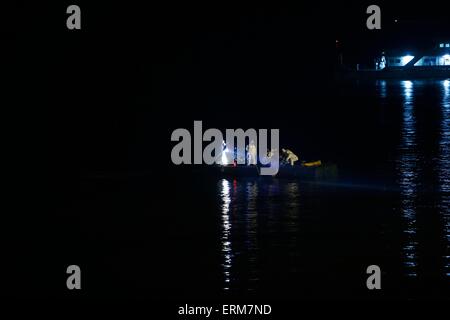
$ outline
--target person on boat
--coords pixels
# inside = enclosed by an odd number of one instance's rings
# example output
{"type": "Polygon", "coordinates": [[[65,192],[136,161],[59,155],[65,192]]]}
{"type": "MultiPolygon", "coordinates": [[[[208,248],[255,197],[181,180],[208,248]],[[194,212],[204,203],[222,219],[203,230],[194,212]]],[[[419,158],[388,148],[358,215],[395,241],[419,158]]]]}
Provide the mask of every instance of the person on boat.
{"type": "Polygon", "coordinates": [[[253,140],[252,139],[250,143],[247,147],[247,153],[248,165],[256,165],[257,163],[257,151],[256,146],[253,140]]]}
{"type": "Polygon", "coordinates": [[[299,160],[298,156],[294,154],[291,150],[287,149],[282,149],[282,151],[286,161],[287,162],[291,164],[291,166],[293,166],[295,162],[299,160]]]}

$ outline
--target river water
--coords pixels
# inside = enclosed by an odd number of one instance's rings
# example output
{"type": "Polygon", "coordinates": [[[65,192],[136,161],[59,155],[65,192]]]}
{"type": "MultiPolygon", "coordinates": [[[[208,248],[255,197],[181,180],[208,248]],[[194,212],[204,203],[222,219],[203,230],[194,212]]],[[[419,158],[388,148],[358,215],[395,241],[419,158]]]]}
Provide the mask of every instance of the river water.
{"type": "MultiPolygon", "coordinates": [[[[352,162],[348,159],[344,161],[342,175],[338,181],[309,183],[294,180],[274,179],[221,179],[214,185],[217,204],[216,218],[220,228],[216,240],[219,244],[221,257],[221,289],[231,295],[252,295],[272,297],[366,297],[375,294],[365,289],[366,267],[373,264],[380,266],[383,276],[381,297],[404,298],[448,297],[450,276],[450,81],[387,81],[379,80],[373,86],[361,85],[365,95],[373,98],[371,104],[380,109],[380,124],[389,115],[398,115],[386,125],[377,125],[377,129],[387,131],[379,134],[378,142],[369,152],[365,152],[367,173],[352,175],[352,162]]],[[[343,89],[340,98],[349,100],[361,94],[358,85],[349,89],[343,89]]]]}
{"type": "MultiPolygon", "coordinates": [[[[338,179],[307,182],[302,180],[260,177],[241,179],[213,177],[185,167],[170,165],[167,171],[158,168],[160,175],[139,173],[122,177],[103,175],[82,177],[79,188],[57,211],[53,219],[65,227],[54,230],[40,247],[48,264],[41,268],[48,273],[45,284],[70,262],[75,260],[81,265],[86,277],[83,295],[103,297],[148,297],[158,299],[176,299],[183,302],[193,299],[250,298],[273,299],[373,298],[382,299],[449,298],[450,281],[450,80],[378,81],[371,83],[347,83],[327,93],[331,97],[319,104],[330,106],[325,110],[308,109],[308,118],[294,131],[311,144],[289,146],[299,153],[301,159],[314,160],[320,157],[325,162],[332,162],[338,166],[338,179]],[[381,290],[368,290],[366,286],[366,268],[377,264],[381,269],[381,290]],[[61,251],[53,239],[59,239],[67,250],[61,251]]],[[[291,131],[280,129],[282,143],[291,131]]],[[[54,278],[54,287],[63,289],[60,278],[54,278]]]]}

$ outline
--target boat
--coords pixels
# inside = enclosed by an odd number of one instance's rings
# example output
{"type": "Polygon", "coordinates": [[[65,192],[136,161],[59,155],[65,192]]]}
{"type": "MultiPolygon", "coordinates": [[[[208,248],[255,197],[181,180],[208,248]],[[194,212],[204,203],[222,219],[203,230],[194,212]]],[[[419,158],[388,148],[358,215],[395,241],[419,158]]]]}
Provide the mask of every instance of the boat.
{"type": "Polygon", "coordinates": [[[304,162],[301,164],[295,165],[285,164],[281,164],[277,173],[273,176],[261,175],[261,165],[219,165],[213,167],[216,173],[221,176],[232,177],[264,177],[295,178],[303,180],[333,179],[337,178],[338,171],[336,164],[324,164],[320,161],[315,161],[311,162],[304,162]]]}

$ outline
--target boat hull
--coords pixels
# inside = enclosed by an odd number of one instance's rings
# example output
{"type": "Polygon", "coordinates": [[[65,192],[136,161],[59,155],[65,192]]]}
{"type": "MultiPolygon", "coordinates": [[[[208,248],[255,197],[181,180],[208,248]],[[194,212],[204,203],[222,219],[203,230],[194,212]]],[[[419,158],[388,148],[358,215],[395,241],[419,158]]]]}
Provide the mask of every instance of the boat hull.
{"type": "Polygon", "coordinates": [[[315,167],[306,167],[298,165],[293,166],[287,165],[281,165],[276,175],[270,176],[260,175],[260,167],[256,166],[218,166],[214,167],[215,172],[221,176],[236,177],[268,177],[289,178],[293,178],[305,180],[328,179],[332,179],[337,177],[337,166],[332,164],[328,165],[324,165],[315,167]]]}

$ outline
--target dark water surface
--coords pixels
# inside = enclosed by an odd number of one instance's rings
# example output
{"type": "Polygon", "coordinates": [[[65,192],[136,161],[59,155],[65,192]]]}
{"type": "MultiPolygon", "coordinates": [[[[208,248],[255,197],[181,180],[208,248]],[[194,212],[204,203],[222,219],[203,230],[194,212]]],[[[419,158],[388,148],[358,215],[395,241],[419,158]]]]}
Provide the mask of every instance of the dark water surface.
{"type": "MultiPolygon", "coordinates": [[[[330,182],[305,183],[301,181],[277,179],[225,179],[205,182],[202,198],[211,200],[210,224],[204,224],[213,234],[204,239],[219,258],[207,276],[194,272],[195,291],[205,285],[204,293],[221,291],[231,296],[253,296],[277,298],[324,298],[364,297],[409,298],[449,297],[450,269],[450,80],[440,81],[378,81],[373,85],[364,84],[342,89],[338,99],[351,101],[357,99],[362,113],[367,112],[369,120],[355,122],[354,130],[360,137],[347,141],[347,148],[361,151],[346,153],[354,155],[360,152],[361,159],[338,158],[342,173],[340,179],[330,182]],[[380,265],[383,274],[382,283],[383,290],[379,293],[370,292],[365,288],[366,268],[372,264],[380,265]],[[360,145],[366,130],[380,130],[379,134],[367,133],[369,143],[360,145]],[[371,107],[378,108],[378,118],[373,119],[371,107]]],[[[191,255],[185,251],[185,263],[195,268],[197,262],[208,259],[207,251],[200,250],[191,255]]],[[[185,231],[190,236],[200,237],[193,231],[189,232],[189,222],[185,231]]],[[[197,206],[205,203],[198,199],[197,206]]]]}
{"type": "MultiPolygon", "coordinates": [[[[64,263],[79,261],[86,270],[86,292],[91,296],[124,296],[169,299],[214,299],[226,297],[248,297],[284,299],[323,298],[449,298],[450,281],[450,80],[422,81],[380,81],[375,83],[349,84],[336,91],[331,100],[336,106],[324,120],[325,126],[315,128],[321,135],[314,147],[307,146],[298,153],[333,161],[339,168],[339,178],[334,181],[305,182],[297,180],[258,177],[242,179],[222,179],[196,173],[188,167],[170,167],[170,175],[162,183],[153,180],[152,174],[131,176],[119,179],[106,176],[91,176],[82,179],[79,192],[69,206],[62,206],[55,217],[68,226],[56,235],[72,250],[58,254],[64,263]],[[382,291],[369,291],[366,287],[366,268],[374,263],[382,269],[382,291]]],[[[315,131],[301,132],[305,140],[314,140],[315,131]]]]}

